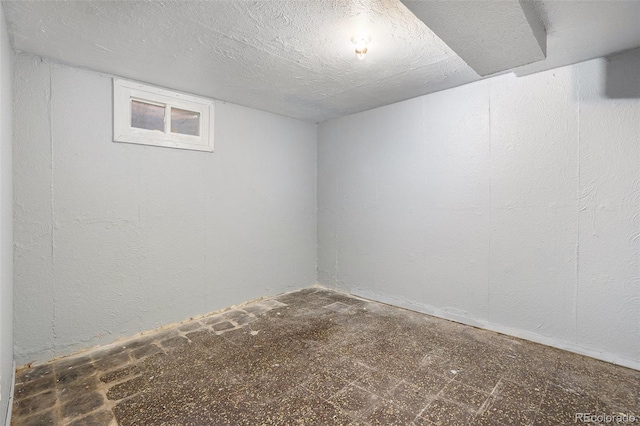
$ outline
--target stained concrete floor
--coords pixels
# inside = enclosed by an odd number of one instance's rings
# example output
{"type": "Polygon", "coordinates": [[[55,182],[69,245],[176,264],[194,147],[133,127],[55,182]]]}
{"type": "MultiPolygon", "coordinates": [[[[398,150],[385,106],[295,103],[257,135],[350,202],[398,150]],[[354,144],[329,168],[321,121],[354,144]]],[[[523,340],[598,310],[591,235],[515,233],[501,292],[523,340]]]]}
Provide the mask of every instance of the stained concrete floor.
{"type": "Polygon", "coordinates": [[[640,416],[640,372],[541,345],[318,288],[311,288],[248,304],[149,335],[17,372],[12,425],[162,425],[291,425],[295,424],[340,425],[555,425],[574,424],[576,413],[640,416]]]}

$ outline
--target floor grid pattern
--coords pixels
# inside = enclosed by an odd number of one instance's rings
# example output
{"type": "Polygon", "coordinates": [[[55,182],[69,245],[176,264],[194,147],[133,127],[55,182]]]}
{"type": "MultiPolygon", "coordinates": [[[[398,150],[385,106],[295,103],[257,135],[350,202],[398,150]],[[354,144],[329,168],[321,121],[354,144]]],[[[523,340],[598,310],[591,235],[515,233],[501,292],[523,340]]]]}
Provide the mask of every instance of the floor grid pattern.
{"type": "Polygon", "coordinates": [[[305,425],[567,425],[595,419],[588,424],[620,424],[614,420],[627,420],[627,424],[640,424],[629,416],[640,417],[640,372],[530,342],[320,288],[310,288],[254,302],[102,348],[17,371],[12,425],[305,425]]]}

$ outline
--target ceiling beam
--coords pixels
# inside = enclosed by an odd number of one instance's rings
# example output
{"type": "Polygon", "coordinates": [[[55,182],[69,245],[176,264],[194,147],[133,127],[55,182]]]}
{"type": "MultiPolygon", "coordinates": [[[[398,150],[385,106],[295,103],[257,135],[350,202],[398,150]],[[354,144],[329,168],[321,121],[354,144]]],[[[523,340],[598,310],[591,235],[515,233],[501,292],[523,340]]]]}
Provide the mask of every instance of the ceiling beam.
{"type": "Polygon", "coordinates": [[[484,76],[501,72],[546,59],[546,32],[533,7],[531,0],[401,0],[403,4],[421,20],[454,51],[480,76],[484,76]]]}

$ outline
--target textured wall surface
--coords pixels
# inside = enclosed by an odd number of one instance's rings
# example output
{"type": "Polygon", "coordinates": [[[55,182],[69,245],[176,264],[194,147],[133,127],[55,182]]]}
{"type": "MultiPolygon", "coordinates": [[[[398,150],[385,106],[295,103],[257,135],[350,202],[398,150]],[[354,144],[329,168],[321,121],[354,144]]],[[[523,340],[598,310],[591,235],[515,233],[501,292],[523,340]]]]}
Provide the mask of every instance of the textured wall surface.
{"type": "Polygon", "coordinates": [[[19,364],[64,354],[252,299],[314,284],[316,280],[316,125],[217,101],[215,115],[215,153],[206,153],[112,142],[112,82],[110,77],[55,64],[30,55],[17,55],[15,66],[15,227],[16,357],[19,364]]]}
{"type": "Polygon", "coordinates": [[[318,168],[318,281],[379,300],[568,349],[640,369],[640,98],[614,99],[606,97],[608,84],[640,85],[640,49],[615,58],[590,61],[521,78],[507,75],[327,122],[319,125],[318,168]],[[607,82],[607,71],[616,68],[618,79],[607,82]]]}
{"type": "Polygon", "coordinates": [[[4,424],[12,382],[13,360],[13,208],[12,144],[13,104],[12,100],[13,72],[12,68],[13,60],[13,51],[10,45],[5,25],[2,5],[0,3],[0,424],[4,424]]]}

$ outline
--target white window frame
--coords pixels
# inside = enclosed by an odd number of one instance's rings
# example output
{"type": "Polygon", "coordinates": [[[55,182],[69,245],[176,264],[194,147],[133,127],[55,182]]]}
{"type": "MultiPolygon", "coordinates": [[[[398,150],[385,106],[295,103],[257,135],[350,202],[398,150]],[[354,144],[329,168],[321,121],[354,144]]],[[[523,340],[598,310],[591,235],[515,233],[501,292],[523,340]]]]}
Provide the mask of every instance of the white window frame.
{"type": "Polygon", "coordinates": [[[121,142],[200,151],[213,152],[214,120],[214,102],[208,99],[184,94],[139,83],[113,78],[114,133],[113,138],[114,142],[121,142]],[[164,132],[131,127],[131,100],[136,100],[148,103],[165,105],[164,132]],[[200,136],[195,136],[171,132],[171,107],[200,113],[200,136]]]}

